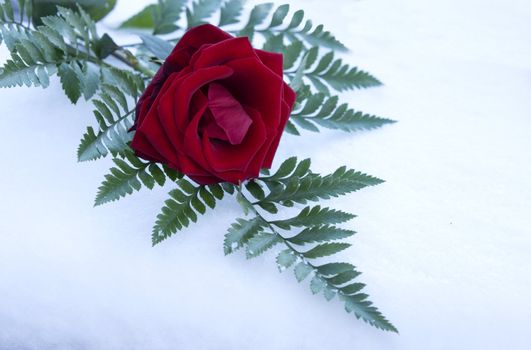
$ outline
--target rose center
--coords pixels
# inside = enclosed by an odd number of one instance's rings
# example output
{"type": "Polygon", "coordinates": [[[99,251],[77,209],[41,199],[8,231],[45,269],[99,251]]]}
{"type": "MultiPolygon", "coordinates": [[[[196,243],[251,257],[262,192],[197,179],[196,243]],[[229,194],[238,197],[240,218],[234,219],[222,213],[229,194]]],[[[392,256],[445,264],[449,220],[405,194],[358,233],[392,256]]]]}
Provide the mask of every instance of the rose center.
{"type": "Polygon", "coordinates": [[[227,141],[232,145],[236,145],[241,143],[245,137],[252,123],[252,120],[243,107],[225,87],[218,83],[211,83],[208,88],[208,108],[211,113],[206,112],[203,128],[208,134],[211,137],[227,141]]]}

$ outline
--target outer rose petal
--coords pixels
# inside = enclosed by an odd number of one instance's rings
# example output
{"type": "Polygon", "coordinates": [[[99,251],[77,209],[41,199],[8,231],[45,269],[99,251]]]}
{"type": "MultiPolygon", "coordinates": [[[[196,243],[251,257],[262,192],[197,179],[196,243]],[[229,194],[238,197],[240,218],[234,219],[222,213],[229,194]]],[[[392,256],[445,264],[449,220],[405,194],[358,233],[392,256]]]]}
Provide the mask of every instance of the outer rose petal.
{"type": "Polygon", "coordinates": [[[260,112],[265,124],[276,128],[280,122],[281,107],[280,103],[282,99],[282,87],[284,83],[281,77],[275,74],[257,59],[253,58],[245,58],[227,63],[227,66],[233,68],[234,72],[229,78],[225,79],[223,84],[242,105],[252,107],[260,112]]]}
{"type": "MultiPolygon", "coordinates": [[[[166,134],[165,126],[160,123],[158,116],[158,107],[162,94],[159,94],[153,104],[149,111],[143,119],[141,124],[137,125],[137,133],[143,134],[143,139],[135,142],[137,138],[136,133],[132,144],[135,147],[139,145],[138,142],[147,141],[152,147],[159,154],[167,161],[173,163],[177,162],[176,152],[166,134]]],[[[172,80],[168,79],[161,88],[161,92],[165,91],[171,86],[172,80]]],[[[148,153],[140,146],[139,151],[144,150],[144,153],[148,153]]]]}
{"type": "Polygon", "coordinates": [[[209,24],[205,24],[190,29],[182,37],[165,61],[168,65],[181,68],[189,64],[190,59],[192,56],[202,45],[215,43],[232,38],[232,36],[215,26],[209,24]]]}
{"type": "Polygon", "coordinates": [[[281,77],[283,77],[283,58],[282,54],[260,50],[255,50],[262,63],[272,70],[276,74],[281,77]]]}
{"type": "Polygon", "coordinates": [[[272,164],[273,159],[279,144],[282,135],[292,110],[296,97],[295,93],[288,85],[284,83],[283,94],[282,109],[281,118],[281,122],[278,127],[276,136],[273,141],[269,150],[265,158],[263,166],[265,168],[270,168],[272,164]]]}
{"type": "Polygon", "coordinates": [[[222,65],[233,60],[249,57],[253,57],[256,58],[257,56],[247,37],[241,37],[237,38],[232,38],[210,45],[195,54],[191,64],[195,69],[218,65],[222,65]]]}

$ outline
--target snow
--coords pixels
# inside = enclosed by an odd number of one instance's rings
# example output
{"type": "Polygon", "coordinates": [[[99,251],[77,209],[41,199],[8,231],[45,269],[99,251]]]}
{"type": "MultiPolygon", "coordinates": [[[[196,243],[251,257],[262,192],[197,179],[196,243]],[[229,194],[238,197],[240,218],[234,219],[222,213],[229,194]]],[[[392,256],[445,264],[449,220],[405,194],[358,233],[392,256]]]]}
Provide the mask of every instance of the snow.
{"type": "MultiPolygon", "coordinates": [[[[372,300],[400,330],[400,335],[380,332],[358,321],[335,302],[328,303],[321,297],[312,296],[307,285],[299,285],[290,272],[278,273],[272,253],[247,262],[240,253],[225,258],[221,245],[226,228],[240,213],[236,203],[228,201],[202,218],[199,224],[152,249],[149,238],[152,223],[166,196],[167,189],[140,192],[120,202],[93,209],[94,194],[110,161],[76,164],[75,149],[91,114],[90,104],[69,105],[56,80],[48,90],[18,88],[1,91],[0,176],[0,349],[378,349],[529,349],[531,310],[531,133],[531,4],[524,0],[451,0],[440,2],[414,0],[290,1],[294,9],[303,7],[311,18],[324,24],[353,50],[344,58],[376,75],[386,86],[344,94],[344,99],[360,110],[396,119],[400,122],[372,132],[305,134],[304,138],[284,137],[276,160],[292,155],[311,156],[316,170],[330,171],[343,164],[386,179],[386,183],[329,203],[334,207],[347,209],[360,216],[346,227],[358,231],[351,248],[342,257],[358,266],[372,300]]],[[[117,10],[105,23],[112,26],[143,6],[143,1],[120,1],[117,10]]]]}

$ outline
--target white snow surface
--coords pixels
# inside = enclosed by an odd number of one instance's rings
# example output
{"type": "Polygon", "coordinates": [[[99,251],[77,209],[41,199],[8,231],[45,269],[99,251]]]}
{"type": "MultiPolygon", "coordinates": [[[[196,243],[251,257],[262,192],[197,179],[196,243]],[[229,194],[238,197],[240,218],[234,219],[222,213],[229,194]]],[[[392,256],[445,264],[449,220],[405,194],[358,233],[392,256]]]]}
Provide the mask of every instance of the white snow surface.
{"type": "MultiPolygon", "coordinates": [[[[330,131],[283,137],[276,163],[290,155],[312,158],[316,171],[331,171],[342,164],[384,178],[387,183],[329,202],[333,207],[347,209],[359,217],[345,226],[359,232],[352,240],[354,246],[341,256],[359,267],[371,299],[400,330],[400,335],[381,332],[345,313],[340,304],[311,294],[307,285],[298,285],[291,272],[278,274],[272,253],[247,262],[242,253],[224,257],[221,243],[227,226],[241,213],[237,204],[229,200],[200,219],[200,223],[152,249],[150,242],[150,229],[169,188],[140,192],[116,203],[93,208],[94,195],[111,161],[76,163],[75,150],[87,124],[92,121],[90,104],[69,105],[56,79],[48,90],[22,88],[1,90],[0,177],[0,349],[336,349],[529,349],[531,342],[531,5],[528,0],[450,0],[444,1],[402,0],[301,0],[289,2],[293,8],[303,8],[314,21],[322,23],[353,50],[343,59],[376,75],[385,85],[378,88],[342,94],[354,108],[400,121],[376,131],[351,134],[330,131]]],[[[110,28],[143,7],[146,1],[119,1],[117,9],[103,24],[110,28]]],[[[2,61],[8,56],[4,47],[1,52],[2,61]]]]}

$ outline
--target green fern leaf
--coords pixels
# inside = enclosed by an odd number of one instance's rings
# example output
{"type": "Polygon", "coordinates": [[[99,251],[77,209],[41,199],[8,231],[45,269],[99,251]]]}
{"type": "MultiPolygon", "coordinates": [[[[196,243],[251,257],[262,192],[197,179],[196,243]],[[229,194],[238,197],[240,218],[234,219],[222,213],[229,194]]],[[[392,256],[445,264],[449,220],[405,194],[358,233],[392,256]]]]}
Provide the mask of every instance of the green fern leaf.
{"type": "Polygon", "coordinates": [[[310,83],[320,92],[326,95],[330,95],[330,88],[340,92],[355,89],[359,89],[373,87],[381,85],[379,80],[367,72],[343,63],[341,59],[335,59],[334,51],[330,51],[322,56],[314,66],[312,64],[318,56],[318,48],[314,47],[307,51],[301,51],[298,56],[307,57],[306,62],[300,65],[300,70],[294,71],[287,71],[285,74],[292,79],[298,74],[302,76],[304,80],[310,83]]]}
{"type": "Polygon", "coordinates": [[[346,249],[352,245],[345,243],[325,243],[317,246],[311,249],[303,254],[306,258],[310,259],[314,259],[318,258],[332,255],[346,249]]]}
{"type": "Polygon", "coordinates": [[[158,5],[152,12],[154,19],[154,29],[153,34],[169,34],[180,28],[175,24],[180,18],[183,11],[184,6],[187,1],[185,0],[159,0],[158,5]]]}
{"type": "Polygon", "coordinates": [[[214,14],[214,12],[220,8],[222,0],[194,0],[191,5],[191,7],[186,8],[187,23],[189,28],[196,26],[203,23],[210,17],[214,14]]]}
{"type": "Polygon", "coordinates": [[[75,68],[76,63],[74,62],[70,64],[62,63],[58,68],[58,74],[60,78],[61,84],[65,93],[72,103],[76,104],[81,95],[81,83],[78,76],[77,71],[80,67],[75,68]]]}
{"type": "Polygon", "coordinates": [[[17,55],[12,55],[12,59],[7,61],[5,65],[0,70],[0,87],[4,88],[27,85],[28,86],[38,86],[47,87],[49,84],[49,77],[57,72],[56,64],[40,64],[36,63],[31,65],[26,65],[17,55]]]}
{"type": "Polygon", "coordinates": [[[331,225],[346,222],[354,218],[355,215],[341,211],[324,207],[322,209],[320,205],[312,207],[305,207],[297,216],[290,219],[274,221],[272,221],[273,224],[281,228],[288,230],[293,226],[298,227],[304,226],[308,227],[324,225],[331,225]]]}
{"type": "Polygon", "coordinates": [[[312,131],[319,131],[318,126],[350,132],[361,130],[369,130],[381,127],[381,126],[396,122],[393,120],[379,117],[367,114],[348,108],[348,104],[342,104],[338,106],[338,96],[326,97],[325,93],[309,94],[304,102],[299,104],[299,107],[291,115],[290,120],[304,129],[312,131]]]}
{"type": "Polygon", "coordinates": [[[249,18],[245,26],[238,34],[238,36],[248,36],[251,41],[252,41],[255,31],[255,27],[263,23],[271,11],[273,7],[273,3],[265,3],[261,4],[255,5],[251,11],[249,18]]]}
{"type": "Polygon", "coordinates": [[[276,262],[280,272],[282,272],[292,266],[298,259],[297,255],[293,253],[294,252],[290,249],[286,249],[281,251],[278,255],[276,259],[276,262]]]}
{"type": "Polygon", "coordinates": [[[175,31],[180,28],[176,24],[181,17],[186,1],[184,0],[159,0],[157,4],[151,4],[147,6],[139,12],[134,15],[121,24],[119,28],[153,29],[153,34],[167,34],[175,31]]]}
{"type": "Polygon", "coordinates": [[[398,331],[395,326],[386,319],[370,301],[365,299],[369,296],[360,293],[360,294],[349,296],[342,296],[342,298],[345,302],[345,310],[350,313],[353,312],[358,319],[360,318],[369,324],[377,328],[387,331],[398,333],[398,331]]]}
{"type": "Polygon", "coordinates": [[[296,265],[295,266],[294,271],[296,278],[298,282],[302,282],[308,275],[312,273],[314,269],[309,265],[305,262],[301,262],[296,265]]]}
{"type": "Polygon", "coordinates": [[[231,24],[239,23],[239,19],[243,10],[244,4],[244,0],[229,0],[225,2],[221,8],[220,15],[219,26],[223,26],[231,24]]]}
{"type": "Polygon", "coordinates": [[[309,227],[305,229],[295,236],[288,239],[291,242],[300,245],[302,245],[307,243],[322,242],[343,239],[351,236],[355,234],[355,231],[347,230],[335,227],[335,226],[326,225],[324,226],[317,226],[309,227]]]}
{"type": "Polygon", "coordinates": [[[278,235],[264,232],[261,232],[251,237],[247,243],[246,248],[246,255],[248,259],[256,257],[260,255],[282,241],[278,235]]]}
{"type": "Polygon", "coordinates": [[[99,129],[96,133],[92,127],[88,127],[86,132],[83,136],[77,152],[79,162],[82,161],[94,160],[108,155],[109,153],[116,156],[124,152],[129,148],[128,143],[132,140],[132,135],[129,131],[133,123],[132,116],[134,110],[129,110],[128,97],[121,91],[128,91],[111,84],[103,84],[99,95],[100,99],[94,99],[93,102],[96,108],[94,114],[99,125],[99,129]]]}
{"type": "Polygon", "coordinates": [[[327,199],[359,190],[365,187],[379,184],[383,182],[382,180],[353,170],[347,170],[346,167],[341,167],[332,174],[326,176],[310,173],[303,177],[293,176],[289,177],[283,182],[273,182],[269,179],[265,178],[261,178],[269,187],[271,191],[260,203],[267,202],[278,203],[289,206],[292,202],[304,204],[308,201],[315,201],[319,199],[327,199]]]}
{"type": "Polygon", "coordinates": [[[250,220],[241,219],[237,219],[236,223],[232,224],[225,236],[224,243],[224,251],[225,255],[230,254],[244,246],[251,238],[263,230],[263,222],[257,217],[250,220]]]}
{"type": "Polygon", "coordinates": [[[105,179],[99,189],[95,201],[95,206],[101,205],[108,202],[115,201],[125,196],[141,189],[143,183],[147,188],[153,188],[154,183],[153,178],[147,171],[147,169],[150,164],[141,161],[133,155],[131,153],[128,158],[129,163],[119,158],[112,159],[116,166],[110,169],[110,174],[105,175],[105,179]]]}
{"type": "MultiPolygon", "coordinates": [[[[152,234],[152,240],[153,246],[168,238],[178,231],[189,226],[190,222],[197,222],[198,214],[204,214],[206,211],[206,207],[203,201],[204,195],[200,196],[202,191],[211,190],[212,187],[200,186],[195,186],[183,178],[177,181],[178,189],[173,190],[169,194],[171,198],[166,200],[165,204],[157,218],[152,234]]],[[[212,206],[208,206],[213,208],[216,203],[214,202],[212,206]]]]}

